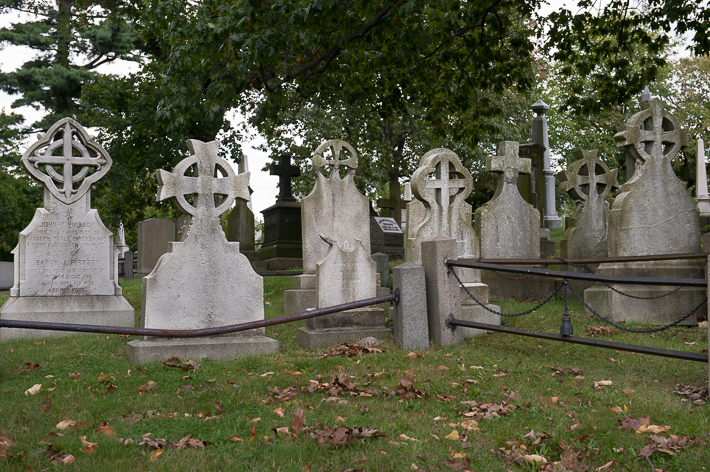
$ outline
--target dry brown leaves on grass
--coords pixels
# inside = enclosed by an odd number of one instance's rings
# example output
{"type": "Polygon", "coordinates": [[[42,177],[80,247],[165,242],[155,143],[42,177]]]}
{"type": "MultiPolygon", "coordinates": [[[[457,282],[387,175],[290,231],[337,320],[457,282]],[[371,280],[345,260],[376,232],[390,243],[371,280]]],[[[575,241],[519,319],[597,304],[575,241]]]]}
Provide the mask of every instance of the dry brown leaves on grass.
{"type": "Polygon", "coordinates": [[[25,368],[16,368],[19,372],[24,373],[32,371],[37,369],[41,366],[38,364],[31,362],[27,362],[23,364],[25,368]]]}
{"type": "Polygon", "coordinates": [[[325,355],[330,356],[346,356],[350,357],[358,355],[364,353],[381,353],[384,351],[381,349],[367,344],[363,345],[356,343],[342,343],[330,348],[328,353],[325,355]]]}
{"type": "Polygon", "coordinates": [[[16,443],[10,438],[4,435],[0,434],[0,460],[4,460],[7,458],[13,458],[14,456],[9,449],[16,443]]]}
{"type": "Polygon", "coordinates": [[[590,337],[595,337],[601,335],[611,335],[615,334],[614,329],[610,326],[588,326],[587,331],[590,337]]]}
{"type": "Polygon", "coordinates": [[[529,464],[535,464],[540,466],[540,471],[545,472],[585,472],[590,470],[590,465],[587,464],[586,459],[589,453],[588,449],[582,450],[569,446],[563,441],[559,441],[559,446],[563,450],[558,461],[551,461],[543,455],[534,453],[527,447],[515,441],[510,441],[505,444],[511,449],[500,447],[497,451],[493,450],[490,451],[496,455],[503,458],[507,463],[515,463],[520,465],[529,464]]]}
{"type": "Polygon", "coordinates": [[[274,399],[280,401],[287,401],[291,399],[295,395],[299,393],[299,390],[297,386],[292,386],[281,390],[276,387],[269,387],[268,390],[271,394],[274,399]]]}
{"type": "Polygon", "coordinates": [[[387,438],[388,436],[381,431],[364,427],[358,427],[336,426],[337,427],[324,429],[316,428],[305,428],[304,431],[312,438],[316,439],[319,446],[327,446],[335,447],[350,444],[356,439],[371,438],[387,438]]]}
{"type": "Polygon", "coordinates": [[[139,446],[147,446],[154,449],[173,448],[178,450],[183,449],[188,447],[193,448],[203,448],[211,443],[190,437],[192,435],[188,435],[176,442],[169,442],[161,438],[152,439],[148,437],[144,437],[138,445],[139,446]]]}
{"type": "Polygon", "coordinates": [[[579,367],[574,367],[570,368],[560,367],[554,365],[549,367],[553,372],[550,376],[556,377],[560,377],[566,375],[571,375],[578,376],[583,374],[583,369],[579,367]]]}
{"type": "Polygon", "coordinates": [[[663,434],[670,430],[670,426],[663,426],[651,424],[650,416],[645,418],[637,418],[635,419],[628,415],[624,420],[620,420],[621,424],[618,429],[627,430],[633,430],[637,433],[642,434],[640,433],[663,434]]]}
{"type": "Polygon", "coordinates": [[[675,388],[674,393],[681,396],[683,396],[686,398],[681,399],[681,404],[686,404],[684,403],[691,402],[697,405],[701,405],[705,403],[709,396],[708,386],[702,387],[695,387],[687,385],[677,384],[675,388]]]}
{"type": "Polygon", "coordinates": [[[349,374],[341,370],[336,377],[335,375],[330,382],[321,383],[316,380],[309,380],[308,386],[303,388],[310,393],[317,392],[315,391],[327,392],[332,397],[338,396],[341,392],[353,396],[378,396],[380,392],[364,387],[357,387],[357,385],[349,374]]]}
{"type": "Polygon", "coordinates": [[[409,370],[404,373],[403,377],[400,382],[394,393],[397,396],[404,400],[415,398],[422,398],[428,396],[428,395],[414,388],[413,385],[415,381],[414,377],[416,372],[409,370]]]}
{"type": "Polygon", "coordinates": [[[200,365],[194,361],[190,360],[184,362],[176,357],[172,357],[163,363],[166,367],[179,368],[185,371],[190,371],[194,372],[199,369],[200,365]]]}
{"type": "Polygon", "coordinates": [[[476,419],[478,421],[485,418],[487,419],[492,418],[505,416],[517,408],[517,405],[509,404],[504,401],[497,403],[478,403],[475,401],[463,401],[460,403],[470,408],[469,411],[465,411],[460,413],[463,417],[476,419]]]}
{"type": "Polygon", "coordinates": [[[662,452],[671,455],[675,455],[680,452],[685,448],[689,446],[700,445],[705,446],[706,442],[701,439],[690,439],[686,436],[671,435],[667,436],[669,437],[658,435],[651,435],[652,442],[646,445],[638,454],[647,457],[656,452],[662,452]]]}

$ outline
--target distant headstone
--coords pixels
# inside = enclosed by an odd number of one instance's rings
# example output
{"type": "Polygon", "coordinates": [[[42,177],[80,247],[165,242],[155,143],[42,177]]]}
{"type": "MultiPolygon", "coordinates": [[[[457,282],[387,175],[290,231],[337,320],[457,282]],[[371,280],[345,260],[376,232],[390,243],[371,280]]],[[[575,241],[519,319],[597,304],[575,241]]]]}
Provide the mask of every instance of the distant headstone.
{"type": "Polygon", "coordinates": [[[185,238],[191,222],[191,218],[189,215],[185,215],[180,218],[176,220],[175,224],[177,241],[183,241],[185,238]]]}
{"type": "MultiPolygon", "coordinates": [[[[218,141],[206,143],[196,140],[187,141],[191,156],[181,161],[171,173],[161,170],[156,171],[159,184],[157,201],[171,198],[181,210],[192,217],[190,226],[183,241],[171,243],[169,252],[162,256],[153,272],[143,279],[142,327],[179,330],[208,328],[262,320],[264,315],[262,278],[254,272],[248,259],[239,252],[238,243],[228,242],[220,223],[220,215],[230,207],[235,198],[248,199],[249,173],[236,175],[228,162],[218,156],[218,141]],[[197,194],[194,207],[184,197],[190,194],[197,194]],[[192,167],[194,176],[184,175],[192,167]],[[221,200],[214,199],[216,195],[222,195],[221,200]]],[[[279,342],[264,336],[264,327],[231,335],[193,338],[145,338],[127,343],[127,352],[133,363],[144,363],[176,357],[183,359],[198,359],[206,356],[215,359],[231,359],[243,356],[278,352],[279,342]]]]}
{"type": "MultiPolygon", "coordinates": [[[[38,208],[30,224],[20,233],[18,245],[14,250],[15,280],[8,299],[0,310],[0,317],[5,319],[119,326],[134,326],[134,310],[122,295],[122,290],[118,283],[118,250],[114,245],[113,235],[103,224],[96,210],[90,207],[90,187],[108,172],[112,163],[110,156],[86,131],[79,123],[68,117],[57,122],[24,153],[21,162],[26,171],[44,187],[45,208],[38,208]]],[[[1,340],[20,337],[63,336],[70,332],[9,329],[3,328],[0,332],[1,340]]]]}
{"type": "Polygon", "coordinates": [[[619,187],[617,179],[618,168],[611,171],[607,165],[597,157],[597,150],[588,151],[582,150],[573,151],[575,161],[568,165],[567,170],[560,174],[560,192],[567,192],[577,205],[576,211],[570,219],[562,240],[560,253],[563,258],[604,258],[608,256],[607,234],[608,230],[608,211],[605,200],[610,191],[619,187]]]}
{"type": "Polygon", "coordinates": [[[133,252],[129,251],[125,251],[123,257],[123,276],[124,280],[134,280],[134,261],[133,252]]]}
{"type": "Polygon", "coordinates": [[[160,218],[151,218],[138,223],[138,266],[137,277],[140,278],[144,277],[151,273],[161,256],[168,252],[170,242],[177,241],[177,232],[175,223],[166,219],[160,218]]]}
{"type": "Polygon", "coordinates": [[[10,287],[14,285],[14,263],[7,261],[0,261],[0,287],[10,287]]]}
{"type": "Polygon", "coordinates": [[[400,196],[401,189],[399,181],[389,181],[389,199],[381,199],[377,201],[377,204],[380,209],[386,209],[390,210],[390,215],[396,222],[399,227],[402,223],[401,214],[402,216],[402,210],[406,208],[406,203],[400,196]]]}
{"type": "MultiPolygon", "coordinates": [[[[354,176],[358,163],[357,153],[347,142],[333,139],[322,144],[314,151],[313,166],[316,177],[316,183],[310,195],[303,200],[303,230],[304,274],[294,282],[295,287],[316,286],[315,309],[376,296],[376,264],[370,257],[369,200],[355,187],[354,176]],[[331,167],[329,177],[324,176],[321,169],[325,167],[331,167]],[[349,169],[343,178],[340,174],[341,165],[349,169]],[[315,271],[315,281],[311,277],[315,271]]],[[[337,314],[331,317],[308,320],[305,327],[298,329],[296,342],[310,349],[332,344],[338,341],[357,340],[368,335],[380,339],[392,332],[385,324],[384,311],[380,308],[369,307],[337,314]]],[[[289,294],[285,294],[285,305],[290,305],[289,294]]]]}
{"type": "Polygon", "coordinates": [[[124,253],[130,249],[126,244],[125,239],[125,232],[124,227],[121,221],[117,230],[116,237],[116,241],[115,245],[119,252],[119,258],[123,257],[124,253]]]}
{"type": "Polygon", "coordinates": [[[264,218],[264,241],[261,247],[261,261],[268,261],[268,270],[295,268],[302,266],[302,244],[301,205],[292,195],[291,178],[300,175],[300,167],[290,164],[290,155],[285,154],[279,157],[279,164],[272,164],[270,168],[271,175],[279,175],[279,195],[276,204],[262,211],[264,218]]]}
{"type": "MultiPolygon", "coordinates": [[[[608,238],[609,256],[633,256],[692,253],[700,253],[700,232],[698,211],[692,197],[687,193],[685,184],[675,175],[671,163],[689,140],[686,132],[660,99],[654,98],[645,89],[641,103],[641,111],[632,116],[614,137],[618,147],[634,157],[637,166],[632,178],[624,184],[615,199],[610,212],[608,238]]],[[[690,311],[705,298],[707,290],[685,287],[675,292],[673,286],[623,285],[617,289],[638,298],[627,297],[605,286],[598,285],[585,291],[585,301],[603,315],[615,320],[657,324],[665,324],[676,320],[690,311]],[[673,290],[673,295],[662,295],[673,290]]],[[[601,264],[596,273],[607,275],[694,278],[704,263],[697,260],[676,260],[648,262],[601,264]]],[[[694,324],[697,320],[692,316],[686,323],[694,324]]]]}
{"type": "Polygon", "coordinates": [[[393,259],[400,259],[404,258],[404,234],[398,225],[395,219],[390,217],[370,217],[371,235],[371,251],[384,253],[393,259]]]}
{"type": "Polygon", "coordinates": [[[479,254],[485,258],[518,258],[523,259],[538,258],[540,253],[539,230],[539,212],[523,199],[517,188],[518,173],[530,173],[530,160],[518,158],[518,142],[501,142],[498,146],[500,155],[486,158],[486,170],[501,174],[494,197],[487,203],[476,210],[475,215],[476,234],[479,242],[479,254]]]}
{"type": "Polygon", "coordinates": [[[412,200],[411,184],[412,183],[408,182],[404,184],[404,198],[403,196],[404,207],[401,211],[402,225],[401,224],[402,231],[406,233],[407,229],[407,206],[412,200]]]}
{"type": "Polygon", "coordinates": [[[708,190],[704,146],[704,142],[702,138],[698,138],[697,145],[696,179],[697,197],[697,205],[698,209],[701,214],[710,214],[710,195],[708,195],[708,190]]]}
{"type": "Polygon", "coordinates": [[[380,277],[380,286],[387,286],[390,277],[389,260],[389,256],[384,253],[375,253],[370,256],[376,262],[376,270],[380,277]]]}

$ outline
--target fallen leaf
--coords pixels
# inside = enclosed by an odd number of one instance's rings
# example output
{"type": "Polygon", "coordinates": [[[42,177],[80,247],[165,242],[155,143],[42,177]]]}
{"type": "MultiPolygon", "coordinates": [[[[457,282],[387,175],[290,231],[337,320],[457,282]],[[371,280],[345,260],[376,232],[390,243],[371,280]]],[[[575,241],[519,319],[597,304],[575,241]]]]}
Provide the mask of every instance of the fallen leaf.
{"type": "Polygon", "coordinates": [[[559,398],[557,397],[551,397],[551,402],[553,405],[557,405],[559,398]]]}
{"type": "Polygon", "coordinates": [[[70,378],[77,379],[81,378],[81,373],[77,372],[75,373],[69,373],[68,375],[70,378]]]}
{"type": "Polygon", "coordinates": [[[627,388],[623,389],[622,388],[622,392],[627,395],[630,396],[634,395],[636,393],[635,390],[627,388]]]}
{"type": "Polygon", "coordinates": [[[614,407],[610,408],[611,411],[617,414],[621,414],[623,413],[623,409],[622,408],[617,406],[618,407],[614,407]]]}
{"type": "Polygon", "coordinates": [[[45,403],[40,405],[39,408],[44,411],[48,411],[51,407],[53,404],[53,400],[50,398],[52,397],[45,397],[45,403]]]}
{"type": "Polygon", "coordinates": [[[654,425],[648,424],[650,425],[643,425],[635,431],[637,434],[648,433],[658,434],[662,434],[670,430],[670,426],[664,426],[654,425]]]}
{"type": "Polygon", "coordinates": [[[300,434],[303,429],[303,426],[305,421],[304,414],[304,410],[301,408],[297,408],[294,413],[294,416],[292,424],[292,428],[296,437],[300,434]]]}
{"type": "Polygon", "coordinates": [[[150,454],[149,461],[151,462],[155,462],[157,459],[164,451],[162,448],[157,448],[150,454]]]}
{"type": "Polygon", "coordinates": [[[115,434],[114,429],[110,426],[108,426],[108,423],[104,421],[100,423],[99,428],[94,432],[99,433],[105,435],[111,435],[115,434]]]}
{"type": "Polygon", "coordinates": [[[16,369],[20,372],[30,372],[30,371],[38,369],[41,365],[31,362],[27,362],[23,365],[27,368],[23,369],[19,368],[16,369]]]}
{"type": "Polygon", "coordinates": [[[260,375],[260,377],[265,377],[271,375],[275,374],[273,373],[275,372],[267,372],[265,373],[260,375]]]}
{"type": "Polygon", "coordinates": [[[63,455],[61,454],[52,459],[52,462],[57,463],[64,465],[68,465],[73,463],[75,460],[75,456],[74,456],[70,454],[63,455]]]}
{"type": "Polygon", "coordinates": [[[56,425],[55,428],[61,430],[71,427],[76,426],[77,422],[73,420],[63,420],[56,425]]]}
{"type": "Polygon", "coordinates": [[[343,417],[339,416],[335,416],[334,421],[337,424],[341,424],[346,422],[346,421],[343,417]]]}
{"type": "Polygon", "coordinates": [[[449,370],[448,366],[440,365],[435,368],[436,371],[449,370]]]}
{"type": "Polygon", "coordinates": [[[478,423],[476,420],[470,419],[471,420],[462,421],[461,426],[467,430],[478,430],[477,425],[478,427],[478,423]]]}
{"type": "Polygon", "coordinates": [[[448,435],[446,437],[445,435],[445,439],[456,441],[459,440],[459,435],[458,431],[454,430],[448,435]]]}
{"type": "Polygon", "coordinates": [[[150,380],[145,384],[141,385],[138,388],[138,393],[141,394],[151,390],[157,386],[157,382],[150,380]]]}
{"type": "Polygon", "coordinates": [[[25,395],[27,396],[30,395],[34,395],[38,393],[41,390],[42,384],[36,384],[34,385],[25,391],[25,395]]]}
{"type": "Polygon", "coordinates": [[[536,454],[532,454],[528,455],[522,455],[522,458],[526,461],[530,463],[545,464],[547,464],[547,459],[543,456],[536,454]]]}
{"type": "Polygon", "coordinates": [[[635,419],[628,415],[621,423],[618,429],[627,430],[637,430],[645,425],[650,425],[650,416],[645,418],[639,418],[635,419]]]}
{"type": "Polygon", "coordinates": [[[240,438],[236,436],[232,436],[227,440],[230,442],[242,442],[244,441],[240,438]]]}
{"type": "Polygon", "coordinates": [[[446,460],[444,464],[448,467],[455,470],[464,470],[468,469],[471,463],[471,459],[467,457],[462,461],[452,460],[446,460]]]}
{"type": "Polygon", "coordinates": [[[280,408],[275,409],[274,412],[277,415],[282,418],[284,417],[284,408],[278,407],[280,408]]]}
{"type": "Polygon", "coordinates": [[[597,472],[601,472],[614,465],[617,465],[616,462],[612,461],[609,462],[595,469],[597,472]]]}
{"type": "Polygon", "coordinates": [[[224,413],[224,410],[219,401],[220,400],[215,400],[214,403],[215,409],[221,413],[224,413]]]}
{"type": "Polygon", "coordinates": [[[260,417],[256,417],[258,418],[254,418],[249,421],[249,423],[256,423],[262,420],[261,419],[260,417]]]}

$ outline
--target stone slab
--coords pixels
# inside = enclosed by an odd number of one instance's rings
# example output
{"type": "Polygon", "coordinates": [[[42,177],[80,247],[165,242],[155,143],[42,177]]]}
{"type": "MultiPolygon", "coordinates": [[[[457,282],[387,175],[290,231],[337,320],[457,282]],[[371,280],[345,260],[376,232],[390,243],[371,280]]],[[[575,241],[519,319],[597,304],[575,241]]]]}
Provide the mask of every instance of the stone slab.
{"type": "MultiPolygon", "coordinates": [[[[277,257],[260,261],[265,264],[266,269],[263,271],[293,270],[297,270],[302,268],[303,264],[303,259],[299,258],[277,257]]],[[[263,252],[262,255],[263,258],[263,252]]]]}
{"type": "Polygon", "coordinates": [[[294,282],[293,289],[301,289],[305,290],[310,289],[316,290],[316,278],[315,274],[301,274],[303,275],[294,276],[294,282]]]}
{"type": "Polygon", "coordinates": [[[373,337],[381,341],[386,339],[393,334],[392,328],[384,327],[359,327],[346,329],[342,328],[322,330],[312,330],[306,327],[302,327],[297,330],[296,339],[299,345],[307,349],[315,349],[334,345],[340,342],[356,342],[365,337],[373,337]]]}
{"type": "Polygon", "coordinates": [[[10,287],[14,285],[14,263],[6,261],[0,261],[0,287],[10,287]]]}
{"type": "Polygon", "coordinates": [[[429,348],[429,339],[425,274],[423,266],[408,262],[393,268],[393,288],[400,291],[400,303],[394,306],[393,315],[394,335],[397,345],[406,350],[423,350],[429,348]]]}
{"type": "Polygon", "coordinates": [[[247,201],[240,199],[235,199],[235,205],[229,213],[227,217],[227,237],[228,241],[236,242],[240,242],[240,251],[244,253],[248,251],[255,251],[255,238],[254,217],[253,213],[249,207],[247,201]]]}
{"type": "Polygon", "coordinates": [[[389,261],[389,256],[384,253],[377,252],[371,255],[371,258],[377,263],[376,269],[379,276],[379,286],[385,286],[388,284],[390,276],[389,261]]]}
{"type": "MultiPolygon", "coordinates": [[[[521,280],[512,280],[501,277],[489,271],[481,271],[481,281],[489,286],[489,299],[492,301],[500,301],[509,298],[518,298],[539,300],[547,297],[561,281],[557,279],[549,277],[533,277],[521,280]]],[[[519,274],[503,274],[507,277],[520,277],[519,274]]]]}
{"type": "Polygon", "coordinates": [[[346,329],[368,327],[381,327],[385,326],[385,313],[383,309],[374,307],[366,307],[322,316],[305,320],[306,327],[312,330],[324,330],[340,328],[346,329]]]}
{"type": "Polygon", "coordinates": [[[262,211],[264,218],[264,241],[261,247],[262,256],[263,260],[278,258],[290,258],[299,259],[303,257],[302,246],[302,234],[301,221],[302,215],[301,204],[295,201],[282,201],[262,211]]]}
{"type": "Polygon", "coordinates": [[[214,360],[229,360],[241,357],[274,354],[279,351],[279,342],[271,338],[257,335],[258,336],[224,336],[200,338],[160,338],[140,339],[127,343],[127,353],[131,363],[142,364],[167,360],[174,356],[184,360],[196,360],[208,357],[214,360]]]}
{"type": "MultiPolygon", "coordinates": [[[[0,318],[14,320],[97,325],[131,327],[135,326],[135,309],[121,296],[75,296],[71,297],[11,297],[2,305],[0,318]]],[[[59,337],[72,335],[78,333],[60,331],[0,328],[0,341],[19,338],[59,337]]]]}
{"type": "Polygon", "coordinates": [[[317,302],[315,289],[293,289],[284,291],[284,314],[302,313],[306,311],[310,308],[316,308],[317,302]]]}
{"type": "Polygon", "coordinates": [[[431,240],[423,241],[421,245],[421,255],[425,271],[428,323],[430,341],[440,346],[456,344],[463,341],[463,330],[450,330],[445,323],[450,315],[457,319],[461,314],[460,287],[453,275],[448,270],[443,261],[447,258],[454,258],[457,250],[456,239],[438,237],[431,240]]]}
{"type": "Polygon", "coordinates": [[[175,223],[165,219],[159,218],[151,218],[138,223],[138,259],[137,278],[141,278],[147,276],[152,271],[160,257],[168,251],[168,243],[177,240],[177,232],[175,223]]]}
{"type": "MultiPolygon", "coordinates": [[[[479,305],[474,305],[462,306],[461,315],[461,319],[466,321],[477,322],[501,326],[501,316],[490,312],[479,305]]],[[[477,329],[461,327],[457,327],[457,331],[459,329],[463,330],[463,335],[466,339],[480,336],[487,333],[489,331],[477,329]]],[[[500,306],[489,304],[485,307],[496,311],[500,311],[500,306]]]]}

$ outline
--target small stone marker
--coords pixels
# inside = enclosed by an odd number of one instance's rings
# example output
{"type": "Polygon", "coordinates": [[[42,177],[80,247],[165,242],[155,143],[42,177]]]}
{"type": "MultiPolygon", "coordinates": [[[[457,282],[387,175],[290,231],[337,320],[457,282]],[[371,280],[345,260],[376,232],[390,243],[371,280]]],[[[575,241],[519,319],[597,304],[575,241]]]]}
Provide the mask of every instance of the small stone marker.
{"type": "MultiPolygon", "coordinates": [[[[685,184],[676,176],[672,168],[672,162],[688,141],[687,133],[672,114],[666,110],[662,100],[653,97],[645,89],[641,105],[641,111],[632,116],[618,131],[614,137],[618,147],[634,158],[637,166],[632,178],[625,183],[616,197],[609,214],[609,230],[608,234],[609,256],[633,256],[693,253],[700,253],[700,232],[698,211],[692,197],[687,193],[685,184]]],[[[622,292],[642,299],[626,297],[604,286],[597,285],[585,291],[585,301],[601,314],[615,320],[644,323],[663,324],[675,321],[690,311],[706,297],[705,289],[684,287],[668,296],[661,296],[677,287],[669,286],[625,285],[616,287],[622,292]]],[[[602,275],[695,278],[703,263],[696,260],[674,260],[600,265],[596,272],[602,275]]],[[[695,324],[695,317],[685,322],[695,324]]]]}
{"type": "Polygon", "coordinates": [[[389,266],[389,255],[382,253],[376,253],[371,255],[371,258],[375,261],[376,265],[376,270],[380,277],[380,286],[387,286],[389,279],[390,275],[389,266]]]}
{"type": "Polygon", "coordinates": [[[177,232],[175,223],[163,218],[151,218],[140,222],[139,221],[137,230],[138,234],[138,259],[137,278],[141,278],[146,276],[152,272],[161,256],[168,252],[170,243],[177,240],[177,232]]]}
{"type": "Polygon", "coordinates": [[[708,195],[708,190],[704,146],[704,142],[702,138],[698,138],[697,145],[696,179],[697,197],[697,205],[698,209],[701,214],[710,214],[710,195],[708,195]]]}
{"type": "MultiPolygon", "coordinates": [[[[254,272],[247,258],[239,252],[239,243],[228,242],[220,224],[219,216],[231,206],[235,198],[248,199],[249,173],[236,175],[229,164],[217,155],[219,144],[215,141],[207,143],[190,139],[187,143],[192,156],[180,161],[171,174],[161,169],[156,172],[159,185],[157,201],[172,198],[182,211],[192,216],[191,223],[183,241],[171,243],[169,252],[162,256],[153,272],[143,279],[142,327],[179,330],[207,328],[257,321],[264,319],[263,286],[262,278],[254,272]],[[196,194],[194,206],[187,202],[185,195],[196,194]],[[191,168],[194,176],[184,175],[191,168]]],[[[278,341],[265,337],[262,328],[228,335],[200,338],[155,338],[147,337],[128,343],[127,351],[132,361],[138,363],[169,359],[174,356],[184,359],[195,359],[206,357],[217,359],[229,359],[250,355],[278,352],[278,341]]]]}
{"type": "MultiPolygon", "coordinates": [[[[112,233],[104,226],[96,210],[90,207],[90,187],[108,172],[112,163],[110,156],[86,131],[79,123],[68,117],[57,122],[24,153],[21,162],[26,171],[44,187],[45,208],[38,208],[30,224],[20,233],[18,245],[13,251],[15,280],[8,299],[0,310],[0,317],[5,319],[119,326],[134,326],[134,310],[122,295],[122,290],[118,283],[118,253],[112,233]]],[[[67,336],[71,332],[7,329],[0,330],[1,340],[22,337],[67,336]]]]}
{"type": "Polygon", "coordinates": [[[569,221],[561,243],[561,256],[565,258],[604,258],[608,256],[607,234],[608,228],[608,211],[605,199],[612,189],[620,187],[617,180],[618,168],[611,171],[603,161],[597,157],[597,151],[576,150],[572,153],[576,160],[569,165],[566,171],[560,174],[560,191],[567,192],[577,205],[577,209],[569,221]]]}
{"type": "MultiPolygon", "coordinates": [[[[251,209],[251,201],[247,201],[237,198],[233,207],[227,215],[227,240],[240,243],[240,251],[248,257],[250,261],[261,261],[261,256],[260,252],[256,251],[255,242],[255,228],[254,215],[251,209]]],[[[248,172],[247,158],[244,156],[238,167],[240,174],[248,172]]]]}
{"type": "Polygon", "coordinates": [[[390,217],[375,217],[370,217],[371,235],[371,250],[377,253],[384,253],[393,259],[400,259],[404,258],[404,234],[398,225],[395,219],[390,217]]]}

